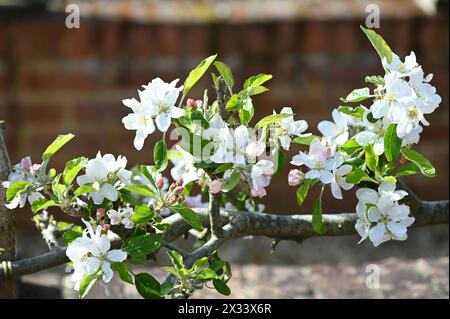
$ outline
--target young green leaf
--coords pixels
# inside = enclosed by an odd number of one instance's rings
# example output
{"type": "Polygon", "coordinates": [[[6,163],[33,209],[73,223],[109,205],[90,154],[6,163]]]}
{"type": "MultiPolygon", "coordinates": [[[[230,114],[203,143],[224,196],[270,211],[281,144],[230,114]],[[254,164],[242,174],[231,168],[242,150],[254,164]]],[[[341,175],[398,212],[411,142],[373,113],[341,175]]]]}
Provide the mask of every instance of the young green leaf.
{"type": "Polygon", "coordinates": [[[427,176],[428,177],[434,177],[436,174],[435,169],[431,162],[422,155],[419,153],[410,149],[406,148],[402,148],[401,152],[406,159],[412,162],[419,168],[423,175],[427,176]]]}
{"type": "Polygon", "coordinates": [[[68,161],[63,172],[63,180],[65,184],[66,185],[70,185],[77,175],[81,169],[82,169],[87,166],[88,160],[88,159],[84,157],[81,157],[68,161]]]}
{"type": "Polygon", "coordinates": [[[189,208],[180,206],[181,207],[171,208],[177,213],[179,213],[182,218],[190,225],[195,229],[199,231],[203,231],[204,227],[201,222],[199,215],[189,208]]]}
{"type": "Polygon", "coordinates": [[[42,160],[44,161],[48,161],[55,153],[69,141],[75,136],[72,134],[67,134],[65,135],[59,135],[47,148],[44,152],[42,156],[42,160]]]}
{"type": "Polygon", "coordinates": [[[95,283],[100,276],[101,272],[99,271],[96,273],[91,275],[87,275],[83,277],[82,281],[80,282],[79,293],[79,298],[82,299],[86,297],[88,293],[95,283]]]}
{"type": "Polygon", "coordinates": [[[171,260],[173,265],[179,270],[183,269],[184,267],[184,263],[183,258],[179,252],[172,250],[167,252],[171,260]]]}
{"type": "Polygon", "coordinates": [[[301,136],[295,137],[292,141],[293,143],[305,145],[310,145],[314,139],[319,139],[319,137],[315,135],[309,135],[307,136],[301,136]]]}
{"type": "Polygon", "coordinates": [[[154,195],[154,194],[150,187],[145,185],[128,185],[123,188],[123,189],[146,197],[153,197],[154,195]]]}
{"type": "Polygon", "coordinates": [[[339,147],[339,149],[340,151],[345,153],[348,155],[352,155],[362,150],[364,148],[358,144],[355,139],[350,139],[343,145],[339,147]]]}
{"type": "Polygon", "coordinates": [[[160,292],[161,291],[161,287],[159,282],[153,277],[150,274],[146,273],[140,273],[135,276],[135,285],[137,290],[142,297],[146,299],[162,299],[163,297],[160,292]]]}
{"type": "Polygon", "coordinates": [[[23,181],[18,181],[13,183],[11,183],[6,192],[6,199],[8,202],[12,201],[15,197],[26,191],[31,185],[29,182],[23,181]]]}
{"type": "Polygon", "coordinates": [[[149,207],[146,205],[142,205],[135,208],[135,212],[131,219],[135,224],[144,224],[151,220],[156,216],[155,212],[151,211],[149,207]]]}
{"type": "Polygon", "coordinates": [[[227,85],[228,89],[229,89],[230,93],[232,93],[232,89],[234,85],[234,78],[231,70],[229,66],[224,63],[219,61],[215,61],[214,64],[214,65],[217,69],[227,85]]]}
{"type": "Polygon", "coordinates": [[[366,82],[378,85],[383,85],[384,87],[385,83],[384,78],[380,76],[366,76],[365,79],[366,82]]]}
{"type": "Polygon", "coordinates": [[[213,285],[216,290],[223,295],[228,296],[231,294],[231,290],[230,289],[224,281],[220,279],[214,279],[213,281],[213,285]]]}
{"type": "Polygon", "coordinates": [[[222,192],[226,193],[231,191],[232,190],[240,183],[241,179],[241,173],[238,171],[234,171],[229,178],[223,181],[222,186],[222,192]]]}
{"type": "Polygon", "coordinates": [[[373,148],[373,144],[371,144],[364,147],[365,155],[365,162],[367,166],[371,171],[375,172],[377,169],[379,158],[379,156],[375,154],[373,148]]]}
{"type": "Polygon", "coordinates": [[[39,212],[41,210],[46,209],[49,207],[59,206],[59,204],[53,200],[49,200],[45,198],[39,198],[33,202],[32,205],[32,212],[35,213],[39,212]]]}
{"type": "Polygon", "coordinates": [[[126,243],[125,250],[130,255],[147,255],[159,249],[162,243],[163,239],[161,234],[149,233],[131,237],[126,243]]]}
{"type": "Polygon", "coordinates": [[[326,230],[325,226],[323,225],[322,214],[322,206],[323,186],[319,197],[314,203],[313,206],[313,211],[312,222],[314,231],[319,234],[323,234],[327,231],[326,230]]]}
{"type": "Polygon", "coordinates": [[[385,155],[388,161],[397,161],[399,155],[402,142],[402,141],[397,135],[396,131],[397,125],[393,123],[387,127],[387,128],[385,132],[384,139],[384,141],[385,155]]]}
{"type": "Polygon", "coordinates": [[[82,236],[82,228],[79,226],[74,226],[76,227],[72,227],[72,229],[67,231],[63,233],[62,238],[64,242],[68,245],[74,240],[77,238],[82,236]]]}
{"type": "Polygon", "coordinates": [[[97,189],[90,184],[85,184],[83,185],[82,185],[75,190],[74,195],[77,197],[81,195],[97,191],[97,189]]]}
{"type": "Polygon", "coordinates": [[[305,179],[299,188],[297,189],[296,194],[298,205],[301,206],[306,198],[310,188],[311,184],[311,180],[309,179],[305,179]]]}
{"type": "Polygon", "coordinates": [[[338,109],[339,112],[349,115],[357,119],[363,119],[364,113],[365,113],[365,109],[363,107],[359,106],[355,107],[347,106],[339,106],[338,109]]]}
{"type": "Polygon", "coordinates": [[[246,90],[253,87],[257,87],[260,86],[272,78],[272,75],[268,74],[258,74],[247,79],[244,84],[244,90],[246,90]]]}
{"type": "Polygon", "coordinates": [[[134,285],[134,278],[133,274],[129,271],[127,262],[125,261],[123,262],[118,262],[111,265],[111,268],[118,273],[121,280],[127,283],[134,285]]]}
{"type": "Polygon", "coordinates": [[[366,172],[359,168],[357,168],[347,174],[346,178],[346,182],[357,185],[358,184],[362,181],[372,181],[372,180],[368,174],[366,172]]]}
{"type": "Polygon", "coordinates": [[[187,78],[184,83],[183,88],[183,97],[185,97],[189,91],[198,81],[214,61],[217,56],[217,54],[215,54],[201,61],[199,65],[194,69],[190,72],[187,78]]]}
{"type": "Polygon", "coordinates": [[[282,113],[280,114],[274,114],[267,116],[262,119],[255,125],[255,129],[258,129],[280,121],[280,120],[294,116],[291,114],[282,113]]]}
{"type": "Polygon", "coordinates": [[[411,175],[415,175],[421,173],[421,171],[419,167],[415,164],[413,163],[409,163],[409,164],[401,166],[397,171],[396,177],[399,177],[411,175]]]}
{"type": "Polygon", "coordinates": [[[369,88],[365,87],[365,88],[356,89],[349,93],[346,98],[341,98],[341,102],[342,101],[346,103],[353,103],[362,101],[371,97],[369,88]]]}
{"type": "Polygon", "coordinates": [[[361,26],[362,31],[364,32],[379,55],[381,59],[386,58],[387,63],[391,63],[393,55],[392,51],[383,38],[374,31],[370,29],[365,28],[361,26]]]}
{"type": "Polygon", "coordinates": [[[240,104],[239,103],[239,98],[238,94],[233,94],[227,102],[225,106],[225,109],[228,111],[234,111],[238,109],[239,109],[240,104]]]}
{"type": "Polygon", "coordinates": [[[162,171],[167,167],[168,163],[167,150],[167,146],[163,138],[155,144],[153,153],[155,164],[158,170],[158,171],[162,171]]]}

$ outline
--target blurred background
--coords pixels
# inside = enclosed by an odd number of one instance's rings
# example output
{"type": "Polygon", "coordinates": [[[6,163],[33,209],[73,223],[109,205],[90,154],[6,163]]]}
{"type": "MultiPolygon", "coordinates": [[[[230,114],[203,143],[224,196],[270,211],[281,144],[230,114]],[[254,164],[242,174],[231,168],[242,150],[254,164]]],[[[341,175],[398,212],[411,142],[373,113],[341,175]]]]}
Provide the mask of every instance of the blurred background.
{"type": "MultiPolygon", "coordinates": [[[[238,86],[250,76],[259,73],[274,74],[268,85],[270,92],[254,97],[255,121],[285,106],[292,107],[297,116],[308,121],[311,132],[317,132],[317,122],[331,118],[331,110],[339,105],[339,99],[355,88],[365,86],[364,76],[383,73],[378,56],[358,26],[365,23],[367,4],[379,5],[381,20],[379,32],[398,55],[402,57],[414,50],[426,73],[434,73],[433,81],[443,101],[435,113],[427,117],[432,126],[426,128],[416,149],[427,156],[435,165],[438,175],[431,179],[420,176],[404,179],[422,199],[447,199],[449,189],[449,113],[449,28],[448,1],[420,0],[377,1],[351,0],[248,0],[158,0],[112,1],[0,0],[0,118],[7,122],[6,137],[12,163],[27,155],[38,160],[46,146],[59,134],[73,132],[77,137],[52,159],[52,167],[62,169],[67,160],[82,155],[92,158],[97,152],[127,155],[130,164],[152,163],[152,143],[161,137],[153,134],[139,153],[132,145],[134,133],[124,129],[121,120],[129,111],[120,101],[125,98],[137,97],[137,89],[157,76],[168,82],[178,77],[183,82],[189,71],[202,59],[215,53],[232,68],[238,86]],[[67,4],[78,4],[81,13],[80,28],[66,29],[67,4]]],[[[247,265],[266,264],[293,265],[311,265],[326,262],[325,268],[310,267],[314,271],[324,272],[317,278],[335,274],[334,265],[346,262],[344,269],[354,268],[356,272],[336,284],[336,297],[343,296],[350,278],[362,278],[364,264],[374,260],[387,263],[386,269],[411,269],[413,281],[408,291],[423,290],[423,295],[404,295],[410,297],[448,297],[448,226],[435,226],[427,229],[411,230],[409,241],[389,243],[375,249],[366,244],[356,246],[357,237],[313,239],[301,244],[281,242],[274,254],[270,254],[270,241],[265,239],[245,240],[230,243],[224,250],[224,255],[232,261],[247,265]]],[[[268,212],[286,214],[310,212],[315,194],[300,208],[296,204],[295,189],[287,186],[288,165],[280,175],[274,178],[263,201],[268,212]]],[[[19,234],[19,257],[37,254],[27,243],[33,242],[37,235],[28,210],[16,211],[16,221],[19,234]]],[[[324,203],[325,212],[354,211],[356,201],[352,192],[348,192],[342,201],[333,201],[328,195],[324,203]]],[[[242,296],[326,297],[331,288],[326,288],[322,294],[311,287],[295,295],[276,295],[276,289],[242,296]]],[[[277,280],[290,271],[287,265],[278,275],[268,275],[266,270],[248,268],[247,283],[266,274],[267,280],[277,280]]],[[[401,283],[384,294],[366,294],[358,290],[350,297],[396,297],[396,289],[404,291],[401,283]]],[[[206,76],[190,93],[191,98],[201,98],[203,89],[211,87],[210,77],[206,76]]],[[[33,289],[22,290],[24,298],[33,289]]],[[[311,277],[306,270],[299,277],[311,277]]]]}

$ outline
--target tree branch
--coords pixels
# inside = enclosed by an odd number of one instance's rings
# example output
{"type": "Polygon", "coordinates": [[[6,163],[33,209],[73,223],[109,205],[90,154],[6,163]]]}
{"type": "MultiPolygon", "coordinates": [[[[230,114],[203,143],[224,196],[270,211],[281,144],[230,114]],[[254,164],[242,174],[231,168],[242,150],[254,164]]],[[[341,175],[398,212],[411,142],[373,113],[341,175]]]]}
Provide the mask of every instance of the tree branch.
{"type": "MultiPolygon", "coordinates": [[[[281,215],[245,212],[231,212],[220,210],[220,219],[222,224],[227,224],[223,228],[223,232],[221,238],[213,235],[207,243],[195,251],[187,254],[186,266],[190,267],[195,260],[211,253],[219,247],[228,239],[252,235],[271,237],[280,240],[292,240],[300,242],[307,238],[321,236],[341,236],[355,234],[355,224],[358,217],[355,213],[327,214],[323,215],[323,223],[327,230],[325,234],[318,234],[314,232],[312,224],[312,215],[281,215]]],[[[412,213],[416,220],[412,227],[418,227],[449,223],[449,201],[424,201],[418,200],[416,205],[411,207],[412,213]]],[[[32,273],[68,262],[64,249],[59,248],[40,256],[12,262],[12,276],[22,275],[32,273]]],[[[188,232],[191,227],[178,214],[167,217],[163,223],[171,223],[171,228],[164,232],[164,241],[170,242],[188,232]]],[[[210,219],[208,209],[195,209],[205,227],[209,227],[210,219]]],[[[5,270],[0,264],[0,281],[4,278],[5,270]]]]}

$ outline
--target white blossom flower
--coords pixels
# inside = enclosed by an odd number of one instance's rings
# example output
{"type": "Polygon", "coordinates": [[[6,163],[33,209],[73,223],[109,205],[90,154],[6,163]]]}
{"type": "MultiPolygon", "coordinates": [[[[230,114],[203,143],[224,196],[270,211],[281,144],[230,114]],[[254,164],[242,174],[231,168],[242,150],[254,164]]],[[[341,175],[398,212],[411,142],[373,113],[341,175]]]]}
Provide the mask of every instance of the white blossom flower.
{"type": "Polygon", "coordinates": [[[410,85],[405,80],[401,78],[399,73],[395,72],[391,73],[387,73],[384,78],[385,82],[385,87],[384,85],[385,92],[382,98],[376,99],[370,108],[375,119],[377,119],[388,115],[388,118],[395,119],[402,115],[400,113],[404,107],[412,102],[418,97],[410,85]]]}
{"type": "MultiPolygon", "coordinates": [[[[124,99],[122,102],[124,105],[132,109],[133,113],[129,114],[122,119],[122,121],[126,129],[131,130],[136,130],[136,135],[134,141],[134,145],[137,150],[141,150],[143,146],[144,142],[148,135],[154,132],[155,128],[152,117],[153,115],[153,111],[150,107],[145,107],[143,103],[133,98],[134,99],[124,99]]],[[[138,91],[141,100],[142,102],[142,92],[138,91]]]]}
{"type": "Polygon", "coordinates": [[[281,110],[280,114],[292,114],[292,116],[287,117],[271,125],[273,135],[271,137],[272,139],[279,140],[281,147],[285,150],[289,150],[292,139],[297,136],[308,136],[312,134],[301,134],[307,130],[308,126],[307,122],[303,120],[294,121],[293,112],[290,107],[285,107],[281,110]]]}
{"type": "Polygon", "coordinates": [[[386,57],[385,59],[384,57],[382,62],[384,67],[390,72],[395,72],[399,73],[402,77],[409,76],[412,74],[420,67],[417,62],[415,52],[411,51],[410,55],[405,57],[405,61],[403,63],[400,59],[398,55],[394,54],[392,54],[392,59],[391,63],[387,63],[386,57]]]}
{"type": "Polygon", "coordinates": [[[375,123],[370,122],[367,117],[370,112],[368,110],[364,113],[363,120],[364,126],[364,130],[356,134],[354,138],[357,143],[362,146],[373,145],[373,150],[376,155],[380,155],[384,153],[384,138],[385,130],[383,122],[381,119],[376,121],[375,123]]]}
{"type": "Polygon", "coordinates": [[[414,222],[414,218],[409,216],[410,210],[408,206],[404,204],[400,204],[397,202],[406,196],[407,192],[400,190],[396,190],[395,185],[385,181],[380,184],[378,191],[367,188],[362,188],[357,190],[356,195],[359,201],[357,208],[357,212],[359,218],[355,227],[362,238],[360,242],[368,237],[376,247],[387,240],[405,240],[407,237],[407,228],[414,222]]]}
{"type": "Polygon", "coordinates": [[[179,80],[178,78],[170,83],[166,83],[159,78],[155,78],[147,85],[143,85],[144,89],[141,95],[141,102],[144,106],[144,108],[148,108],[153,116],[156,116],[155,121],[156,125],[161,132],[166,132],[171,123],[171,118],[180,118],[186,114],[185,110],[175,106],[177,100],[180,92],[183,90],[183,86],[176,88],[176,85],[179,80]]]}
{"type": "Polygon", "coordinates": [[[131,218],[135,213],[132,207],[130,207],[127,203],[126,207],[121,207],[117,210],[112,209],[107,212],[108,217],[110,218],[111,224],[112,225],[118,225],[122,224],[127,229],[132,229],[136,226],[135,225],[131,218]]]}
{"type": "Polygon", "coordinates": [[[337,199],[342,199],[342,193],[341,188],[345,190],[350,190],[353,186],[353,184],[347,182],[346,179],[346,175],[353,170],[351,165],[343,165],[336,169],[333,169],[333,174],[334,178],[331,183],[331,188],[333,196],[337,199]]]}
{"type": "Polygon", "coordinates": [[[113,278],[113,272],[111,268],[111,264],[124,261],[127,257],[127,253],[118,249],[110,250],[111,246],[108,236],[102,232],[102,226],[97,226],[95,233],[91,224],[82,219],[83,223],[87,226],[83,232],[82,236],[77,238],[68,245],[66,252],[67,256],[73,264],[74,273],[72,275],[70,279],[74,284],[74,289],[78,291],[82,280],[86,275],[93,275],[100,271],[104,282],[107,283],[113,278]]]}
{"type": "Polygon", "coordinates": [[[125,169],[128,160],[122,156],[118,156],[117,161],[112,154],[105,154],[103,157],[99,151],[96,158],[89,160],[85,169],[86,173],[85,175],[81,175],[77,177],[77,183],[80,185],[91,184],[97,190],[88,194],[93,200],[95,204],[99,205],[103,202],[105,198],[113,202],[118,199],[118,189],[129,182],[131,176],[131,172],[125,169]]]}
{"type": "Polygon", "coordinates": [[[343,145],[347,141],[349,136],[348,127],[348,116],[347,116],[336,109],[332,111],[333,122],[329,121],[321,121],[318,125],[318,129],[325,138],[333,150],[338,146],[343,145]]]}
{"type": "Polygon", "coordinates": [[[2,182],[2,186],[7,189],[14,183],[20,181],[24,181],[30,183],[31,185],[28,189],[21,193],[16,195],[9,203],[5,203],[5,205],[8,209],[23,208],[28,200],[30,206],[35,201],[40,198],[44,197],[39,191],[42,187],[41,183],[38,177],[38,172],[42,165],[35,163],[33,164],[30,157],[28,156],[22,159],[21,159],[20,163],[16,164],[9,175],[7,181],[2,182]]]}
{"type": "Polygon", "coordinates": [[[253,197],[264,197],[267,193],[265,189],[270,183],[271,178],[274,173],[274,165],[272,161],[268,160],[259,160],[256,164],[252,165],[251,170],[250,176],[251,180],[251,193],[253,197]]]}
{"type": "Polygon", "coordinates": [[[323,145],[318,139],[314,139],[310,145],[309,154],[306,154],[300,151],[299,154],[295,155],[292,159],[291,164],[298,166],[306,165],[310,170],[305,174],[305,178],[309,179],[313,179],[317,178],[324,184],[328,184],[332,182],[334,177],[331,171],[342,164],[342,156],[333,156],[330,148],[323,145]]]}
{"type": "Polygon", "coordinates": [[[199,179],[201,174],[200,170],[194,166],[195,161],[193,155],[188,152],[186,152],[183,148],[178,145],[175,146],[176,155],[171,160],[174,166],[171,170],[171,175],[174,180],[178,180],[182,179],[184,184],[187,184],[191,182],[199,179]]]}

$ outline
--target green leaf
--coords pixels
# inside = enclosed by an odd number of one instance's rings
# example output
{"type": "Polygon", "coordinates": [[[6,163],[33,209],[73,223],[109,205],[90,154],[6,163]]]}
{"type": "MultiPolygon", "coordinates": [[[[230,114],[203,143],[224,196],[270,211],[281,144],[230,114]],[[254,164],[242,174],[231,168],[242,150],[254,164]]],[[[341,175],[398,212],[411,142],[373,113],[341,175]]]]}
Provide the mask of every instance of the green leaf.
{"type": "Polygon", "coordinates": [[[241,179],[241,175],[240,171],[233,171],[233,172],[230,177],[224,180],[222,184],[222,192],[226,193],[231,191],[233,189],[240,183],[241,179]]]}
{"type": "Polygon", "coordinates": [[[277,166],[275,171],[274,174],[275,175],[279,174],[283,168],[286,163],[287,160],[286,155],[283,151],[282,149],[278,148],[277,151],[277,166]]]}
{"type": "Polygon", "coordinates": [[[400,167],[397,171],[396,177],[406,176],[411,175],[415,175],[421,173],[421,171],[419,167],[415,164],[414,163],[410,163],[406,165],[400,167]]]}
{"type": "Polygon", "coordinates": [[[45,209],[49,207],[59,206],[59,203],[58,203],[53,200],[49,200],[45,198],[39,198],[33,202],[32,205],[32,212],[35,213],[39,212],[41,210],[45,209]]]}
{"type": "Polygon", "coordinates": [[[75,190],[74,195],[77,197],[81,195],[97,191],[97,189],[90,184],[85,184],[83,185],[82,185],[75,190]]]}
{"type": "Polygon", "coordinates": [[[402,148],[401,152],[406,159],[414,163],[420,170],[422,174],[428,177],[433,177],[437,174],[436,173],[435,169],[431,162],[422,155],[419,153],[410,149],[406,148],[402,148]]]}
{"type": "Polygon", "coordinates": [[[142,297],[146,299],[162,299],[161,293],[161,288],[160,284],[154,277],[147,273],[140,273],[135,276],[135,285],[137,290],[142,297]]]}
{"type": "Polygon", "coordinates": [[[130,284],[134,285],[134,278],[133,274],[129,271],[128,266],[128,264],[125,260],[124,262],[120,262],[112,264],[111,267],[112,269],[118,273],[121,280],[130,284]]]}
{"type": "Polygon", "coordinates": [[[373,181],[367,173],[361,169],[357,168],[347,174],[346,178],[346,182],[357,185],[358,184],[362,181],[373,181]]]}
{"type": "Polygon", "coordinates": [[[340,151],[345,153],[348,155],[352,155],[362,150],[364,148],[358,144],[355,139],[350,139],[343,145],[339,147],[339,149],[340,151]]]}
{"type": "Polygon", "coordinates": [[[234,78],[231,70],[229,66],[224,63],[219,61],[216,61],[215,60],[214,65],[217,69],[227,85],[230,92],[231,94],[234,84],[234,78]]]}
{"type": "Polygon", "coordinates": [[[142,205],[135,208],[135,212],[131,219],[135,224],[144,224],[151,220],[156,216],[154,212],[150,210],[150,208],[146,205],[142,205]]]}
{"type": "Polygon", "coordinates": [[[260,86],[272,78],[272,75],[268,74],[258,74],[247,79],[244,84],[244,90],[246,90],[253,87],[257,87],[260,86]]]}
{"type": "Polygon", "coordinates": [[[84,157],[80,157],[67,162],[67,163],[63,172],[63,180],[66,185],[70,185],[73,181],[81,169],[82,169],[87,166],[88,160],[88,159],[84,157]]]}
{"type": "Polygon", "coordinates": [[[280,121],[283,119],[294,116],[291,114],[282,113],[280,114],[274,114],[267,116],[262,119],[255,125],[255,129],[258,129],[263,127],[280,121]]]}
{"type": "Polygon", "coordinates": [[[196,260],[192,267],[193,270],[197,270],[202,268],[208,265],[209,259],[208,257],[204,257],[197,260],[196,260]]]}
{"type": "Polygon", "coordinates": [[[158,170],[158,171],[162,171],[167,167],[168,163],[167,150],[167,146],[163,138],[155,144],[153,154],[155,163],[158,170]]]}
{"type": "Polygon", "coordinates": [[[199,65],[194,69],[190,72],[187,78],[184,83],[183,87],[183,96],[186,96],[189,91],[198,81],[214,61],[217,56],[217,54],[215,54],[201,61],[199,65]]]}
{"type": "Polygon", "coordinates": [[[384,141],[385,155],[388,161],[397,161],[399,155],[402,142],[402,141],[397,135],[396,131],[397,125],[393,123],[387,127],[387,128],[385,132],[384,139],[384,141]]]}
{"type": "Polygon", "coordinates": [[[125,250],[128,254],[133,256],[140,255],[147,255],[159,249],[163,241],[162,234],[148,233],[131,237],[126,243],[125,250]]]}
{"type": "Polygon", "coordinates": [[[204,227],[201,222],[199,215],[196,213],[191,209],[187,207],[186,207],[178,206],[180,207],[172,208],[175,212],[179,213],[182,218],[190,225],[195,229],[199,231],[203,231],[204,227]]]}
{"type": "Polygon", "coordinates": [[[82,236],[82,229],[80,226],[76,226],[69,230],[63,233],[62,238],[64,242],[68,245],[74,240],[77,238],[82,236]]]}
{"type": "Polygon", "coordinates": [[[208,280],[217,278],[217,276],[216,272],[209,268],[206,268],[199,272],[199,273],[197,277],[195,278],[202,280],[208,280]]]}
{"type": "Polygon", "coordinates": [[[338,109],[340,112],[351,116],[358,119],[362,120],[365,112],[365,110],[363,107],[359,106],[355,107],[347,106],[339,106],[338,109]]]}
{"type": "Polygon", "coordinates": [[[213,281],[213,285],[216,290],[223,295],[228,296],[231,294],[231,290],[230,289],[224,281],[220,279],[214,279],[213,281]]]}
{"type": "Polygon", "coordinates": [[[240,104],[239,103],[239,97],[237,94],[233,94],[227,102],[225,106],[226,110],[229,111],[233,111],[239,109],[240,104]]]}
{"type": "Polygon", "coordinates": [[[314,231],[319,234],[323,234],[327,231],[326,230],[325,226],[323,225],[322,216],[322,206],[323,186],[319,197],[314,203],[313,207],[313,211],[312,222],[314,231]]]}
{"type": "Polygon", "coordinates": [[[311,180],[309,179],[305,179],[299,188],[297,189],[296,194],[298,205],[301,206],[306,198],[308,194],[311,184],[311,180]]]}
{"type": "Polygon", "coordinates": [[[160,295],[163,296],[167,295],[171,293],[173,289],[173,285],[169,283],[163,283],[163,285],[161,287],[160,291],[160,295]]]}
{"type": "Polygon", "coordinates": [[[173,265],[179,270],[183,269],[184,267],[184,263],[182,255],[176,251],[172,250],[167,252],[171,260],[173,265]]]}
{"type": "Polygon", "coordinates": [[[318,136],[314,135],[309,135],[307,136],[302,136],[296,137],[291,141],[294,143],[305,145],[310,145],[314,139],[320,139],[318,136]]]}
{"type": "Polygon", "coordinates": [[[368,83],[370,83],[378,85],[383,85],[384,87],[385,83],[384,78],[380,76],[375,76],[375,75],[373,76],[367,76],[365,77],[365,81],[368,83]]]}
{"type": "Polygon", "coordinates": [[[346,103],[353,103],[362,101],[369,98],[370,96],[370,92],[369,88],[365,87],[366,88],[362,88],[356,89],[349,93],[346,98],[341,98],[341,102],[342,101],[346,103]]]}
{"type": "Polygon", "coordinates": [[[153,197],[154,195],[154,194],[150,187],[145,185],[128,185],[123,188],[123,189],[137,194],[142,195],[146,197],[153,197]]]}
{"type": "Polygon", "coordinates": [[[395,177],[391,176],[385,176],[383,179],[388,182],[392,184],[396,184],[397,183],[397,179],[395,177]]]}
{"type": "Polygon", "coordinates": [[[82,281],[80,283],[79,294],[79,298],[82,299],[86,297],[88,293],[95,283],[100,276],[101,272],[99,271],[96,273],[91,275],[87,275],[83,277],[82,281]]]}
{"type": "Polygon", "coordinates": [[[371,171],[376,172],[378,164],[379,158],[379,156],[375,155],[373,148],[373,144],[371,144],[364,147],[365,155],[365,162],[367,166],[371,171]]]}
{"type": "Polygon", "coordinates": [[[15,197],[26,191],[31,185],[31,183],[24,181],[18,181],[13,183],[11,183],[6,192],[6,199],[8,202],[12,201],[15,197]]]}
{"type": "Polygon", "coordinates": [[[222,164],[218,167],[217,168],[214,172],[214,174],[217,174],[227,171],[227,170],[232,168],[234,164],[232,163],[226,163],[222,164]]]}
{"type": "Polygon", "coordinates": [[[249,121],[250,122],[254,115],[254,108],[252,103],[252,99],[250,97],[246,97],[242,102],[242,107],[240,107],[239,115],[241,123],[242,124],[248,126],[249,121]]]}
{"type": "Polygon", "coordinates": [[[155,189],[157,188],[153,176],[158,173],[158,171],[156,167],[152,166],[141,165],[140,168],[140,172],[148,179],[151,184],[155,189]]]}
{"type": "Polygon", "coordinates": [[[62,147],[75,136],[72,134],[67,134],[65,135],[59,135],[47,148],[44,152],[42,156],[43,161],[47,161],[62,147]]]}
{"type": "Polygon", "coordinates": [[[268,91],[269,89],[263,86],[255,86],[247,89],[247,92],[249,96],[257,95],[268,91]]]}
{"type": "Polygon", "coordinates": [[[368,38],[379,55],[381,59],[385,58],[388,63],[392,63],[392,55],[393,57],[392,51],[383,38],[374,31],[363,27],[362,25],[361,27],[362,31],[365,33],[368,38]]]}

